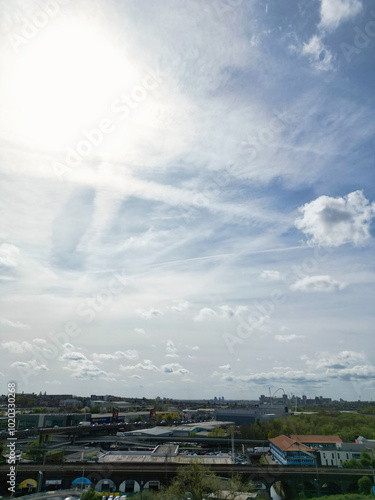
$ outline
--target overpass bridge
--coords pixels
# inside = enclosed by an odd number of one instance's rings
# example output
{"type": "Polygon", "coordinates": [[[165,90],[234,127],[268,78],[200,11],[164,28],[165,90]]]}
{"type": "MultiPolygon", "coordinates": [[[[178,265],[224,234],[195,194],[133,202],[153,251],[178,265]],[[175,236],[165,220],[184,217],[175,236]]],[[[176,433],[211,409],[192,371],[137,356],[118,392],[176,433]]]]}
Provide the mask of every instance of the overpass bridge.
{"type": "MultiPolygon", "coordinates": [[[[329,467],[322,467],[266,466],[258,466],[227,464],[214,464],[209,467],[213,472],[221,476],[229,477],[233,474],[240,474],[244,480],[264,483],[268,492],[274,483],[281,482],[288,498],[293,498],[297,492],[313,493],[317,495],[331,493],[344,493],[357,486],[358,479],[365,475],[373,476],[373,469],[352,469],[329,467]]],[[[16,484],[26,479],[37,479],[43,473],[43,481],[61,479],[61,487],[65,489],[70,488],[73,480],[83,476],[89,480],[94,488],[102,480],[108,480],[113,481],[115,491],[119,491],[120,484],[126,481],[133,481],[140,485],[145,484],[151,481],[166,485],[173,479],[180,464],[174,462],[170,457],[166,457],[165,461],[156,463],[115,462],[101,463],[89,463],[71,464],[67,463],[42,465],[34,464],[18,464],[16,484]]],[[[6,475],[9,471],[9,465],[0,465],[0,494],[6,494],[6,475]]]]}

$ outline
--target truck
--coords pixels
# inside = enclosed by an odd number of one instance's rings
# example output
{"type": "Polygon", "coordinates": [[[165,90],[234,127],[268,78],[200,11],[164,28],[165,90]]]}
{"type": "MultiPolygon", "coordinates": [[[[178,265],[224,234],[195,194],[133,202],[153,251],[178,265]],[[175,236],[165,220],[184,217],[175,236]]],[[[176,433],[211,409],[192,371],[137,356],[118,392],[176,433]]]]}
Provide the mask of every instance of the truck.
{"type": "Polygon", "coordinates": [[[82,426],[91,426],[91,423],[88,421],[82,421],[77,425],[82,426]]]}

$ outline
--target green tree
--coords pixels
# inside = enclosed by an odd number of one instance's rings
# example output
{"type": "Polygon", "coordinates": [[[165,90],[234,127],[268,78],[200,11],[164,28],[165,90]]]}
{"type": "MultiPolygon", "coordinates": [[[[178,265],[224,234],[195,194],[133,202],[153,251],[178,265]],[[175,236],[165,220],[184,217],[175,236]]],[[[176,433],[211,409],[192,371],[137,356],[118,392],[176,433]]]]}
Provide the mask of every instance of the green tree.
{"type": "Polygon", "coordinates": [[[372,460],[369,454],[365,452],[362,452],[360,456],[360,460],[359,460],[362,467],[371,467],[372,463],[372,460]]]}
{"type": "Polygon", "coordinates": [[[342,466],[345,468],[361,468],[361,465],[358,459],[357,461],[355,458],[351,458],[351,459],[342,463],[342,466]]]}
{"type": "Polygon", "coordinates": [[[93,488],[90,488],[90,489],[83,493],[80,500],[101,500],[102,497],[103,496],[98,493],[97,494],[93,488]]]}
{"type": "Polygon", "coordinates": [[[191,461],[189,465],[179,467],[175,478],[169,487],[165,490],[165,497],[169,500],[182,500],[187,494],[193,500],[202,500],[208,494],[219,489],[219,484],[216,477],[207,466],[198,461],[191,461]]]}
{"type": "Polygon", "coordinates": [[[366,495],[370,493],[371,491],[372,483],[371,479],[367,476],[363,476],[358,480],[358,484],[359,492],[366,495]]]}
{"type": "Polygon", "coordinates": [[[226,437],[227,434],[226,434],[225,430],[221,428],[217,428],[207,434],[208,437],[218,437],[218,438],[222,437],[226,437]]]}
{"type": "Polygon", "coordinates": [[[100,406],[99,404],[95,404],[95,405],[91,407],[91,413],[100,413],[100,406]]]}

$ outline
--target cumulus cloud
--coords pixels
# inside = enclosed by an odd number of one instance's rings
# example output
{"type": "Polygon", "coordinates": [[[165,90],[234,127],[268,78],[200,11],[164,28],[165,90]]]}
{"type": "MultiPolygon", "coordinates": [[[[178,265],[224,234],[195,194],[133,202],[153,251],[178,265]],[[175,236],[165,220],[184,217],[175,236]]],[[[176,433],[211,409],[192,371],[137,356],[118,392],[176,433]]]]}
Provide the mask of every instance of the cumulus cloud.
{"type": "Polygon", "coordinates": [[[330,30],[336,29],[340,23],[345,21],[353,17],[359,13],[362,8],[362,4],[361,0],[322,0],[320,10],[321,18],[320,27],[330,30]]]}
{"type": "Polygon", "coordinates": [[[278,334],[276,335],[275,336],[275,340],[277,340],[279,342],[283,342],[287,343],[298,338],[303,338],[303,336],[298,335],[294,334],[284,335],[278,334]]]}
{"type": "Polygon", "coordinates": [[[28,326],[30,325],[24,324],[18,321],[14,321],[4,318],[0,318],[0,324],[14,328],[19,329],[29,329],[32,327],[28,326]]]}
{"type": "Polygon", "coordinates": [[[11,244],[4,243],[0,245],[0,265],[11,268],[17,266],[18,264],[19,249],[15,246],[11,244]]]}
{"type": "Polygon", "coordinates": [[[146,333],[144,329],[140,328],[134,328],[134,332],[141,335],[145,335],[146,333]]]}
{"type": "Polygon", "coordinates": [[[63,354],[60,358],[61,361],[78,361],[87,360],[86,356],[80,352],[72,351],[73,352],[68,352],[63,354]]]}
{"type": "Polygon", "coordinates": [[[307,56],[314,67],[319,71],[326,71],[332,69],[332,55],[330,51],[326,48],[322,41],[321,36],[317,35],[313,35],[310,40],[306,43],[304,43],[301,52],[302,56],[307,56]]]}
{"type": "Polygon", "coordinates": [[[164,313],[160,310],[155,308],[151,308],[150,310],[140,310],[142,309],[137,310],[137,314],[139,314],[142,318],[147,319],[149,319],[162,316],[163,314],[164,313]]]}
{"type": "Polygon", "coordinates": [[[34,338],[32,342],[37,345],[43,346],[47,344],[47,341],[45,339],[41,338],[34,338]]]}
{"type": "Polygon", "coordinates": [[[177,348],[176,348],[174,343],[172,340],[168,340],[167,342],[166,349],[166,357],[178,358],[179,356],[177,353],[177,348]]]}
{"type": "Polygon", "coordinates": [[[5,342],[1,344],[2,348],[7,350],[15,354],[20,354],[30,351],[28,352],[32,351],[32,346],[30,342],[24,341],[19,342],[15,341],[8,341],[10,342],[5,342]]]}
{"type": "Polygon", "coordinates": [[[217,314],[213,309],[205,307],[200,310],[198,314],[194,319],[196,321],[203,321],[209,318],[216,317],[217,315],[217,314]]]}
{"type": "Polygon", "coordinates": [[[36,374],[37,372],[44,371],[49,371],[48,367],[44,364],[40,364],[35,360],[31,360],[27,362],[20,361],[16,361],[9,366],[16,368],[26,370],[32,374],[36,374]]]}
{"type": "Polygon", "coordinates": [[[138,370],[153,371],[160,371],[158,367],[157,366],[153,364],[151,360],[144,360],[144,362],[143,363],[139,363],[135,365],[122,365],[121,364],[120,369],[124,371],[134,371],[138,370]]]}
{"type": "Polygon", "coordinates": [[[224,317],[230,318],[234,316],[235,315],[235,311],[229,306],[227,305],[223,305],[225,306],[220,306],[219,309],[221,311],[221,315],[224,317]]]}
{"type": "Polygon", "coordinates": [[[283,383],[298,383],[298,384],[314,382],[321,382],[325,379],[319,374],[305,372],[304,370],[298,370],[288,367],[275,367],[268,372],[267,372],[235,377],[234,380],[238,380],[244,382],[250,382],[261,385],[272,382],[283,383]]]}
{"type": "Polygon", "coordinates": [[[264,270],[260,275],[262,279],[267,280],[274,281],[278,281],[283,279],[283,276],[279,271],[275,270],[264,270]]]}
{"type": "Polygon", "coordinates": [[[338,353],[329,353],[325,352],[319,353],[314,358],[310,358],[305,355],[302,356],[301,359],[306,362],[307,365],[315,367],[318,369],[330,368],[331,369],[344,369],[356,363],[365,359],[364,354],[359,352],[353,351],[342,351],[338,353]]]}
{"type": "Polygon", "coordinates": [[[189,308],[190,305],[188,301],[181,301],[175,304],[176,305],[171,306],[171,309],[175,311],[180,313],[189,308]]]}
{"type": "Polygon", "coordinates": [[[244,306],[237,306],[233,308],[227,305],[225,305],[219,307],[221,317],[231,318],[239,315],[243,312],[248,311],[248,307],[244,306]]]}
{"type": "Polygon", "coordinates": [[[7,350],[15,354],[21,354],[27,352],[39,351],[39,352],[44,350],[43,347],[47,342],[43,339],[39,338],[35,338],[31,342],[27,341],[10,341],[1,343],[2,348],[7,350]]]}
{"type": "Polygon", "coordinates": [[[114,374],[108,373],[100,369],[94,365],[89,365],[87,366],[78,366],[74,368],[72,375],[73,378],[82,379],[82,380],[103,379],[109,381],[115,381],[116,379],[114,374]]]}
{"type": "Polygon", "coordinates": [[[336,281],[331,277],[327,275],[318,275],[314,276],[307,276],[299,280],[290,286],[291,291],[316,292],[324,292],[328,293],[343,289],[346,285],[344,283],[336,281]]]}
{"type": "Polygon", "coordinates": [[[334,378],[338,378],[342,380],[360,380],[367,379],[374,380],[375,376],[375,366],[369,365],[359,365],[350,368],[346,368],[339,370],[331,369],[327,370],[327,374],[334,378]]]}
{"type": "Polygon", "coordinates": [[[125,358],[132,360],[138,359],[139,355],[137,350],[128,350],[124,352],[122,351],[117,351],[113,354],[99,353],[101,354],[95,353],[93,353],[93,358],[95,362],[99,362],[111,360],[116,360],[120,359],[125,358]]]}
{"type": "Polygon", "coordinates": [[[232,369],[230,365],[231,364],[226,364],[228,365],[223,365],[219,366],[218,370],[219,369],[220,370],[227,371],[231,371],[232,369]]]}
{"type": "Polygon", "coordinates": [[[115,381],[115,374],[104,371],[97,367],[94,362],[89,359],[83,354],[77,351],[68,351],[63,354],[59,359],[65,363],[63,369],[72,372],[71,377],[82,380],[93,380],[99,378],[109,381],[115,381]]]}
{"type": "Polygon", "coordinates": [[[178,375],[185,375],[189,373],[189,371],[181,366],[180,364],[176,363],[172,363],[170,364],[165,364],[161,366],[161,370],[165,373],[168,373],[178,375]]]}
{"type": "Polygon", "coordinates": [[[315,200],[299,208],[302,216],[295,221],[295,226],[306,234],[309,238],[309,242],[313,244],[331,246],[335,247],[347,243],[352,243],[355,245],[360,245],[366,242],[370,237],[369,229],[371,220],[374,216],[375,212],[375,203],[370,203],[365,197],[361,191],[355,191],[344,197],[340,197],[334,198],[326,196],[321,196],[315,200]]]}

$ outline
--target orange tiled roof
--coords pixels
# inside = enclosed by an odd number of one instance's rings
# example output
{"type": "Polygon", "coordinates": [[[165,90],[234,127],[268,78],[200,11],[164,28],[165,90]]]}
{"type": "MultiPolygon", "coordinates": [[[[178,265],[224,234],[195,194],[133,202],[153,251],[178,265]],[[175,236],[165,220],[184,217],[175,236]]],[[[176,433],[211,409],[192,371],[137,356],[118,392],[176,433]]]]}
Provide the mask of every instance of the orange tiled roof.
{"type": "Polygon", "coordinates": [[[328,444],[341,443],[343,442],[339,436],[329,435],[323,436],[325,435],[291,435],[290,437],[293,441],[297,441],[303,443],[326,443],[328,444]]]}
{"type": "Polygon", "coordinates": [[[311,452],[310,448],[299,442],[290,438],[289,437],[284,435],[277,436],[279,437],[269,439],[269,441],[283,451],[294,451],[311,452]]]}

